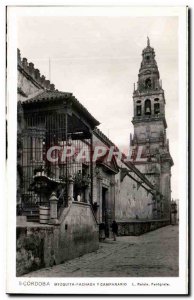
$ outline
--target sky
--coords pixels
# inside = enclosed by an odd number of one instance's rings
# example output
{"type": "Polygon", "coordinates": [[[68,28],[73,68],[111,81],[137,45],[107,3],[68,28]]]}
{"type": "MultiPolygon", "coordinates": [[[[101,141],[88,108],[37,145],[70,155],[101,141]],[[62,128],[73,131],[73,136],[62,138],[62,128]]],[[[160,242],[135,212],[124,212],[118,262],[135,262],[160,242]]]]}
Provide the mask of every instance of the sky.
{"type": "Polygon", "coordinates": [[[133,126],[131,122],[133,115],[133,85],[138,81],[138,72],[140,67],[142,50],[146,47],[147,36],[149,36],[151,46],[155,49],[156,57],[166,101],[167,136],[170,144],[170,150],[174,163],[172,170],[172,198],[179,198],[179,187],[180,183],[178,150],[179,146],[179,122],[178,118],[179,110],[178,85],[178,17],[172,17],[99,17],[72,17],[20,17],[18,24],[18,47],[21,52],[21,56],[27,58],[29,62],[33,62],[36,68],[52,82],[59,91],[72,92],[75,96],[101,124],[99,128],[117,145],[122,149],[129,147],[129,137],[133,130],[133,126]],[[49,70],[49,59],[50,61],[50,73],[49,70]]]}

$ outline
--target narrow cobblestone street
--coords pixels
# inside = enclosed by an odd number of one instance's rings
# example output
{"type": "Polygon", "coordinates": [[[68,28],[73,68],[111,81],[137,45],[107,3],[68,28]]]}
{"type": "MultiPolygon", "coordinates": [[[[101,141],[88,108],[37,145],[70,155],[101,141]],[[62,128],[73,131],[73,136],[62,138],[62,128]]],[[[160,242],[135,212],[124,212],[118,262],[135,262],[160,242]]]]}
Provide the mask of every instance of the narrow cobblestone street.
{"type": "Polygon", "coordinates": [[[167,226],[140,236],[136,236],[118,237],[116,243],[112,239],[108,239],[100,244],[98,251],[84,255],[84,256],[71,260],[51,268],[46,268],[24,275],[27,277],[105,277],[160,277],[164,276],[169,277],[174,276],[178,276],[178,226],[167,226]]]}

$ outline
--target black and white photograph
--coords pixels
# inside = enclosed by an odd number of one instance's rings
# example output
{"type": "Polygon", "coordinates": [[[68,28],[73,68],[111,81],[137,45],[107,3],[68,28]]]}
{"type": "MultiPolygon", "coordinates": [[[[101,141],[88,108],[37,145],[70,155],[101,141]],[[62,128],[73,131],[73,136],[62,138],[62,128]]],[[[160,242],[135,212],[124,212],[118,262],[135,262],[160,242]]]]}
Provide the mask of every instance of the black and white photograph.
{"type": "Polygon", "coordinates": [[[8,204],[9,226],[8,243],[7,289],[7,293],[70,294],[188,294],[188,216],[187,169],[187,75],[186,71],[187,57],[187,29],[188,7],[69,7],[7,6],[7,118],[8,204]]]}

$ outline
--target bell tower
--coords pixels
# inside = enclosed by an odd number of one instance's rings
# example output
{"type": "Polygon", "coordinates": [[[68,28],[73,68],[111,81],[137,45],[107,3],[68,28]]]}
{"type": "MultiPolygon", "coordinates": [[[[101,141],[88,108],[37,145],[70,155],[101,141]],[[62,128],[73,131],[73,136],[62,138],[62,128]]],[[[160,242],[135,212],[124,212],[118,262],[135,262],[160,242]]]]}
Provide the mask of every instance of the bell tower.
{"type": "Polygon", "coordinates": [[[134,115],[132,121],[134,128],[134,135],[130,137],[130,147],[132,151],[134,163],[139,170],[150,180],[155,187],[160,200],[159,199],[159,204],[153,206],[153,217],[158,218],[170,218],[171,186],[171,169],[173,162],[169,150],[169,142],[166,136],[167,125],[165,115],[165,97],[159,72],[155,57],[155,51],[150,45],[150,41],[147,37],[147,45],[142,52],[142,60],[139,71],[138,78],[137,87],[134,86],[133,99],[134,115]],[[141,151],[141,157],[137,160],[136,154],[141,151]]]}

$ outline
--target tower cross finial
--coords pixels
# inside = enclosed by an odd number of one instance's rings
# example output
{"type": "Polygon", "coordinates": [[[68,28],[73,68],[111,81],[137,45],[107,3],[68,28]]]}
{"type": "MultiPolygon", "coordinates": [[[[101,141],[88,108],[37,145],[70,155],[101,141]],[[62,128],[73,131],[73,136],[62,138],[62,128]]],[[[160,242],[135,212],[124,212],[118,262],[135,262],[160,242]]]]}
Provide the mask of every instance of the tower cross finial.
{"type": "Polygon", "coordinates": [[[147,46],[150,46],[150,40],[148,36],[147,37],[147,46]]]}

